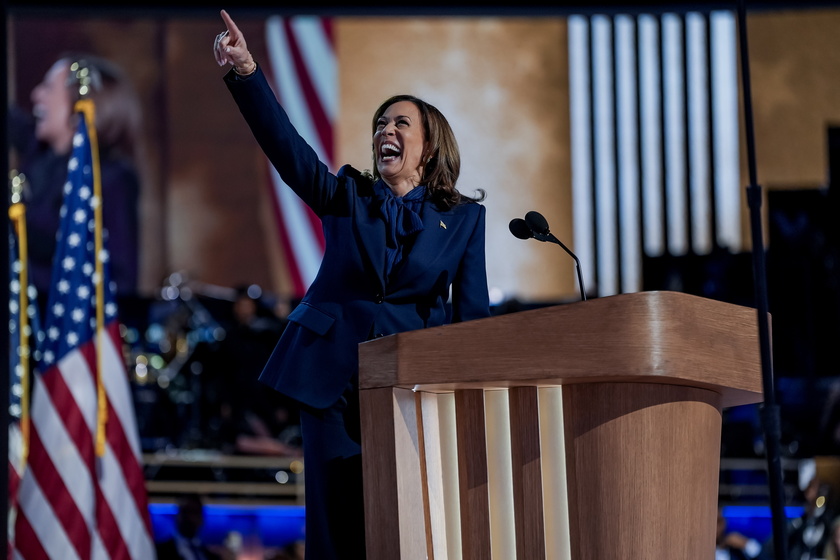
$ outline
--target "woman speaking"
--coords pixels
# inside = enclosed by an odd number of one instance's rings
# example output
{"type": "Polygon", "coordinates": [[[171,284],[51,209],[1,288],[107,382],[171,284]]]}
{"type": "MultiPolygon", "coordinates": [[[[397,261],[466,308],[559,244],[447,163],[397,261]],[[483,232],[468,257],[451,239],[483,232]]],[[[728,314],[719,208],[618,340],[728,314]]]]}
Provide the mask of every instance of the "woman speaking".
{"type": "Polygon", "coordinates": [[[259,378],[264,384],[300,402],[305,469],[307,559],[364,558],[364,525],[358,397],[358,344],[380,336],[489,316],[485,260],[485,208],[477,200],[461,194],[455,187],[460,168],[460,155],[452,130],[437,108],[413,96],[399,95],[384,101],[372,118],[373,172],[369,175],[346,165],[333,175],[293,127],[248,49],[245,38],[225,10],[220,13],[228,30],[218,35],[213,49],[219,66],[233,65],[223,79],[260,146],[283,180],[321,219],[325,240],[325,251],[319,271],[303,299],[288,318],[289,324],[259,378]]]}

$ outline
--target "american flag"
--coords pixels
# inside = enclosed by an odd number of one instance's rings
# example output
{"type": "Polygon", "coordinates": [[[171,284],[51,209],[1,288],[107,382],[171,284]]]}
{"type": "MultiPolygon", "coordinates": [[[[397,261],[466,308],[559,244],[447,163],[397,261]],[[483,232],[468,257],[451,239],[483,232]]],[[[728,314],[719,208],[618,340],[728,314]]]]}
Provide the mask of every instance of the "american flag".
{"type": "MultiPolygon", "coordinates": [[[[267,73],[279,100],[297,130],[332,171],[336,171],[334,164],[333,124],[338,110],[338,95],[336,61],[331,19],[312,16],[299,16],[287,18],[272,16],[266,22],[266,42],[269,55],[270,69],[267,73]]],[[[317,273],[324,251],[324,241],[320,221],[308,207],[284,184],[275,170],[269,165],[272,178],[274,208],[279,238],[286,256],[286,262],[294,297],[302,297],[317,273]]]]}
{"type": "Polygon", "coordinates": [[[29,460],[19,487],[13,559],[126,559],[149,560],[155,557],[136,423],[125,365],[122,358],[113,285],[109,281],[106,249],[97,247],[96,207],[101,203],[97,193],[98,159],[88,128],[93,120],[91,109],[81,121],[73,140],[53,271],[53,278],[44,325],[46,335],[38,374],[33,379],[29,460]],[[102,294],[97,294],[97,255],[101,260],[102,294]],[[97,431],[104,420],[104,428],[101,453],[97,453],[97,431]],[[97,314],[102,325],[98,330],[97,314]]]}

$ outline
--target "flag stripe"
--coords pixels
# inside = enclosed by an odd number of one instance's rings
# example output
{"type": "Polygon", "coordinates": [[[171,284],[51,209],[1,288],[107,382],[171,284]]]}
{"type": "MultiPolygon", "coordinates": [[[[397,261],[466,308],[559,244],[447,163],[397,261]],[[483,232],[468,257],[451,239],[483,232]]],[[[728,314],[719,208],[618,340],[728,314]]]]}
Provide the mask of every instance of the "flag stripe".
{"type": "MultiPolygon", "coordinates": [[[[93,457],[93,443],[81,413],[72,403],[64,406],[56,406],[51,397],[56,394],[58,402],[67,401],[69,392],[60,375],[54,375],[50,377],[51,387],[45,386],[40,380],[36,380],[33,409],[39,412],[33,416],[31,439],[29,472],[35,477],[52,509],[64,527],[70,540],[84,539],[84,544],[77,547],[82,558],[87,558],[90,550],[90,536],[88,530],[80,531],[76,521],[83,520],[87,526],[93,527],[94,516],[93,483],[91,473],[93,466],[85,464],[84,457],[93,457]],[[86,438],[80,434],[88,434],[86,438]]],[[[37,518],[28,512],[28,503],[22,503],[21,507],[32,520],[37,518]]]]}
{"type": "Polygon", "coordinates": [[[286,27],[281,17],[271,17],[267,22],[267,42],[275,90],[292,123],[298,132],[302,136],[329,167],[333,163],[325,159],[327,152],[316,129],[316,125],[312,120],[312,114],[308,107],[310,100],[306,98],[301,82],[301,77],[295,72],[298,68],[294,61],[294,57],[290,50],[290,42],[286,35],[286,27]]]}
{"type": "MultiPolygon", "coordinates": [[[[148,517],[138,514],[137,503],[145,503],[145,489],[142,471],[126,438],[121,418],[114,406],[116,389],[119,379],[115,376],[107,376],[105,382],[108,398],[108,423],[106,427],[108,452],[100,461],[101,472],[97,489],[97,513],[101,512],[98,522],[106,547],[114,558],[147,557],[148,553],[143,544],[147,539],[136,540],[142,533],[134,530],[134,525],[145,525],[147,531],[152,532],[148,517]],[[125,539],[136,549],[129,554],[125,539]],[[120,512],[119,516],[115,518],[112,512],[120,512]]],[[[103,338],[103,366],[106,371],[117,371],[122,365],[113,348],[113,337],[118,328],[116,321],[109,325],[107,336],[103,338]]],[[[87,362],[87,372],[90,392],[96,392],[94,370],[96,357],[91,344],[82,347],[87,362]]],[[[89,426],[91,437],[96,427],[92,422],[89,426]]],[[[73,368],[78,372],[86,368],[73,368]]],[[[126,395],[121,395],[123,401],[126,395]]]]}
{"type": "MultiPolygon", "coordinates": [[[[120,429],[113,425],[119,421],[112,416],[108,428],[108,439],[109,451],[102,460],[103,475],[100,481],[100,486],[109,505],[109,511],[120,512],[116,519],[122,537],[131,553],[126,558],[148,558],[154,553],[150,550],[151,541],[145,536],[152,533],[149,516],[139,507],[145,508],[144,492],[145,488],[142,472],[131,454],[129,453],[120,429]]],[[[113,407],[109,407],[109,414],[113,414],[113,407]]]]}
{"type": "Polygon", "coordinates": [[[281,245],[286,262],[286,266],[292,286],[293,293],[297,296],[303,295],[307,289],[302,278],[302,274],[300,266],[294,252],[285,223],[279,200],[279,193],[280,189],[287,188],[285,185],[276,183],[275,174],[270,174],[269,178],[271,182],[270,196],[272,201],[272,211],[276,228],[276,232],[281,245]]]}
{"type": "Polygon", "coordinates": [[[271,170],[277,196],[280,201],[279,208],[283,218],[283,226],[286,230],[294,252],[294,256],[301,274],[300,283],[307,288],[314,279],[318,271],[323,253],[323,244],[316,232],[321,233],[320,228],[316,230],[308,216],[311,211],[282,181],[276,171],[272,168],[271,170]]]}
{"type": "MultiPolygon", "coordinates": [[[[131,516],[136,517],[135,523],[142,523],[150,534],[152,530],[149,516],[140,514],[146,502],[144,474],[138,463],[133,460],[133,455],[127,443],[124,430],[120,429],[108,429],[107,434],[111,454],[106,457],[107,464],[114,472],[116,488],[112,489],[108,486],[109,494],[119,499],[121,505],[118,509],[127,520],[131,516]],[[123,488],[125,492],[118,494],[113,492],[123,488]]],[[[109,404],[109,414],[115,424],[120,421],[114,418],[115,414],[114,407],[109,404]]]]}
{"type": "Polygon", "coordinates": [[[29,557],[25,548],[26,542],[20,535],[20,527],[21,517],[37,520],[37,524],[32,528],[37,532],[49,555],[54,558],[70,557],[71,549],[73,557],[88,558],[90,553],[90,535],[87,529],[83,513],[70,495],[67,488],[59,477],[55,476],[55,465],[41,444],[38,427],[34,424],[29,435],[32,443],[29,468],[21,483],[21,513],[18,517],[16,531],[18,537],[15,544],[25,557],[29,557]]]}
{"type": "Polygon", "coordinates": [[[313,83],[313,75],[318,73],[310,74],[310,67],[303,60],[304,54],[301,53],[301,47],[294,29],[298,26],[292,27],[290,19],[284,19],[284,29],[289,51],[298,79],[298,84],[307,102],[306,106],[315,131],[320,139],[323,152],[323,156],[330,165],[333,161],[333,131],[320,98],[313,83]]]}
{"type": "Polygon", "coordinates": [[[23,473],[22,466],[17,458],[20,456],[20,450],[13,450],[14,447],[20,447],[22,443],[21,431],[18,423],[10,421],[9,430],[9,445],[10,449],[9,472],[9,490],[10,506],[14,507],[18,487],[23,473]]]}
{"type": "MultiPolygon", "coordinates": [[[[100,484],[96,486],[96,498],[97,506],[96,510],[97,532],[102,540],[103,544],[111,559],[126,559],[131,557],[123,539],[120,529],[121,529],[115,517],[107,496],[104,495],[103,490],[108,488],[108,485],[102,485],[103,480],[100,480],[100,484]]],[[[105,461],[109,460],[110,454],[106,454],[101,460],[105,461]]]]}
{"type": "MultiPolygon", "coordinates": [[[[334,173],[334,150],[333,123],[338,110],[337,72],[331,21],[325,18],[302,16],[286,19],[275,16],[267,20],[266,35],[273,84],[279,100],[296,129],[309,144],[324,164],[334,173]]],[[[302,296],[317,274],[324,251],[324,240],[319,218],[283,183],[276,171],[272,169],[273,199],[277,206],[275,210],[287,261],[287,267],[298,297],[302,296]]]]}
{"type": "MultiPolygon", "coordinates": [[[[107,376],[104,380],[108,397],[109,403],[115,409],[115,413],[119,418],[122,429],[119,433],[123,436],[130,447],[133,456],[136,461],[141,460],[141,452],[136,419],[133,413],[133,403],[128,383],[128,376],[107,376]]],[[[119,331],[119,324],[113,320],[107,327],[108,339],[104,349],[106,368],[111,367],[118,368],[118,371],[124,371],[123,360],[120,350],[121,342],[119,331]]],[[[129,457],[124,457],[127,462],[129,457]]],[[[139,469],[139,464],[134,465],[139,469]]]]}
{"type": "MultiPolygon", "coordinates": [[[[338,88],[336,88],[337,62],[334,53],[334,45],[331,32],[332,26],[331,20],[327,18],[319,18],[306,16],[290,19],[296,41],[300,44],[300,53],[303,63],[309,74],[318,99],[325,113],[328,124],[334,122],[337,117],[338,101],[338,88]]],[[[330,143],[330,153],[333,154],[334,145],[330,143]]],[[[329,161],[335,161],[332,156],[329,161]]]]}
{"type": "Polygon", "coordinates": [[[331,49],[334,50],[335,42],[333,30],[332,20],[328,18],[319,18],[319,23],[322,29],[322,32],[328,43],[331,49]]]}
{"type": "MultiPolygon", "coordinates": [[[[152,534],[151,517],[142,513],[146,505],[145,477],[140,462],[139,438],[134,415],[125,413],[134,410],[128,388],[127,379],[122,380],[115,376],[107,376],[105,380],[108,402],[109,422],[107,432],[108,445],[115,459],[112,467],[115,472],[115,489],[125,489],[124,495],[110,494],[115,497],[112,505],[119,503],[117,511],[121,511],[126,518],[133,517],[133,523],[144,524],[148,534],[152,534]]],[[[119,327],[116,320],[108,325],[108,335],[104,350],[104,365],[107,370],[122,368],[121,358],[117,349],[119,341],[119,327]]],[[[138,532],[132,530],[131,525],[125,525],[123,533],[130,539],[136,539],[138,532]]],[[[132,546],[140,546],[140,553],[144,547],[138,542],[132,546]]]]}
{"type": "MultiPolygon", "coordinates": [[[[19,547],[26,552],[26,558],[30,560],[49,560],[47,553],[43,547],[37,535],[24,515],[19,514],[16,520],[15,531],[16,538],[25,546],[19,547]]],[[[20,551],[14,551],[12,558],[16,560],[24,558],[20,551]]]]}

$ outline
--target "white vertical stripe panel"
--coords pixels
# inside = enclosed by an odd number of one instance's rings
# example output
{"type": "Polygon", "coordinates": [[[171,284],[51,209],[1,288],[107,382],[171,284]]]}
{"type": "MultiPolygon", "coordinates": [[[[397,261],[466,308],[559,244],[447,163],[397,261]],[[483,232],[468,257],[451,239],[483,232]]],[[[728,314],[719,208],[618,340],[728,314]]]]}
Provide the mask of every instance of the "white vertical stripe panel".
{"type": "Polygon", "coordinates": [[[689,115],[690,125],[688,133],[691,164],[691,175],[690,179],[693,220],[693,250],[699,254],[707,254],[712,248],[710,193],[710,173],[708,111],[707,101],[709,94],[705,47],[706,43],[705,19],[699,13],[689,13],[686,18],[687,48],[687,71],[689,75],[689,115]]]}
{"type": "Polygon", "coordinates": [[[640,148],[642,152],[643,180],[642,186],[644,203],[643,214],[643,224],[645,239],[644,251],[648,256],[661,256],[665,250],[661,218],[663,201],[661,194],[661,186],[664,180],[662,173],[662,141],[660,129],[661,123],[659,112],[660,100],[660,86],[658,53],[659,45],[657,40],[658,22],[653,16],[645,15],[639,17],[640,49],[640,80],[642,143],[640,148]]]}
{"type": "Polygon", "coordinates": [[[292,19],[291,24],[296,38],[302,47],[302,56],[311,74],[313,85],[330,121],[334,123],[338,112],[338,103],[337,72],[335,54],[322,25],[320,17],[312,16],[300,16],[292,19]]]}
{"type": "Polygon", "coordinates": [[[489,390],[484,392],[485,400],[485,419],[487,446],[489,511],[490,517],[491,557],[497,559],[516,559],[516,537],[515,532],[512,461],[509,399],[507,390],[489,390]]]}
{"type": "Polygon", "coordinates": [[[23,478],[19,491],[20,502],[31,527],[48,556],[55,559],[72,560],[80,558],[60,523],[54,515],[53,511],[34,478],[28,475],[23,478]]]}
{"type": "Polygon", "coordinates": [[[569,503],[568,502],[568,484],[566,466],[564,418],[562,387],[557,387],[542,387],[538,390],[541,466],[545,521],[546,558],[552,560],[571,560],[569,503]]]}
{"type": "Polygon", "coordinates": [[[614,194],[615,182],[615,163],[613,144],[615,138],[613,120],[612,42],[610,20],[603,16],[594,16],[592,20],[594,40],[593,58],[594,62],[594,79],[595,145],[594,157],[597,170],[595,189],[598,203],[596,207],[598,232],[598,296],[614,295],[619,291],[616,275],[617,248],[615,241],[616,211],[614,194]]]}
{"type": "Polygon", "coordinates": [[[294,254],[304,286],[308,287],[314,279],[319,269],[323,252],[317,240],[312,231],[312,225],[306,214],[308,210],[303,202],[282,180],[274,167],[269,165],[280,211],[283,215],[283,223],[288,231],[289,242],[294,248],[294,254]]]}
{"type": "Polygon", "coordinates": [[[311,117],[307,101],[300,86],[292,55],[288,48],[282,20],[279,16],[272,16],[266,22],[266,40],[269,51],[275,90],[294,127],[298,132],[315,151],[321,160],[331,164],[325,158],[326,152],[317,133],[316,126],[311,117]]]}
{"type": "Polygon", "coordinates": [[[462,560],[462,547],[460,497],[460,486],[458,468],[457,435],[454,392],[438,394],[438,409],[440,425],[441,463],[447,466],[447,476],[443,476],[443,490],[446,507],[447,540],[446,544],[447,560],[462,560]]]}
{"type": "Polygon", "coordinates": [[[581,16],[571,16],[568,20],[568,30],[570,118],[573,224],[574,250],[580,261],[584,278],[594,278],[594,243],[592,231],[594,221],[591,200],[591,144],[588,61],[589,47],[587,38],[588,26],[586,18],[581,16]]]}
{"type": "Polygon", "coordinates": [[[444,464],[441,441],[443,428],[438,403],[440,395],[434,393],[420,392],[422,423],[422,428],[424,435],[424,454],[426,470],[426,482],[428,493],[432,556],[437,559],[447,559],[446,545],[448,540],[447,505],[444,482],[445,474],[457,473],[457,461],[454,465],[444,464]]]}
{"type": "Polygon", "coordinates": [[[742,246],[741,233],[741,193],[739,159],[738,96],[738,85],[736,53],[735,18],[733,12],[712,12],[711,19],[713,74],[712,81],[715,172],[718,221],[718,239],[721,245],[735,252],[740,251],[742,246]]]}
{"type": "Polygon", "coordinates": [[[635,51],[635,37],[632,18],[626,16],[616,16],[617,55],[618,109],[617,131],[619,148],[618,163],[621,198],[620,219],[622,276],[621,283],[621,291],[626,293],[641,290],[641,265],[642,257],[639,232],[641,220],[638,198],[639,181],[636,102],[635,51]]]}
{"type": "Polygon", "coordinates": [[[687,179],[684,153],[686,138],[684,124],[684,117],[682,51],[682,31],[680,18],[673,14],[665,14],[662,18],[663,25],[665,96],[665,136],[666,178],[669,251],[673,254],[680,255],[687,253],[687,226],[688,218],[685,214],[685,191],[687,179]]]}

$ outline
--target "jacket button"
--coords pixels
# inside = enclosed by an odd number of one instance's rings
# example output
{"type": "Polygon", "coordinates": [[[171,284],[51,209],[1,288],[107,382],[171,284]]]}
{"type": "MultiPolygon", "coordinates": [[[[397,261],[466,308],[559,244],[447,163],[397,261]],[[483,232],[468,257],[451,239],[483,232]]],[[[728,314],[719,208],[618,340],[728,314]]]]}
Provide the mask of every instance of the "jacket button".
{"type": "Polygon", "coordinates": [[[375,303],[380,304],[384,302],[384,298],[382,294],[381,293],[377,293],[374,298],[375,303]]]}

